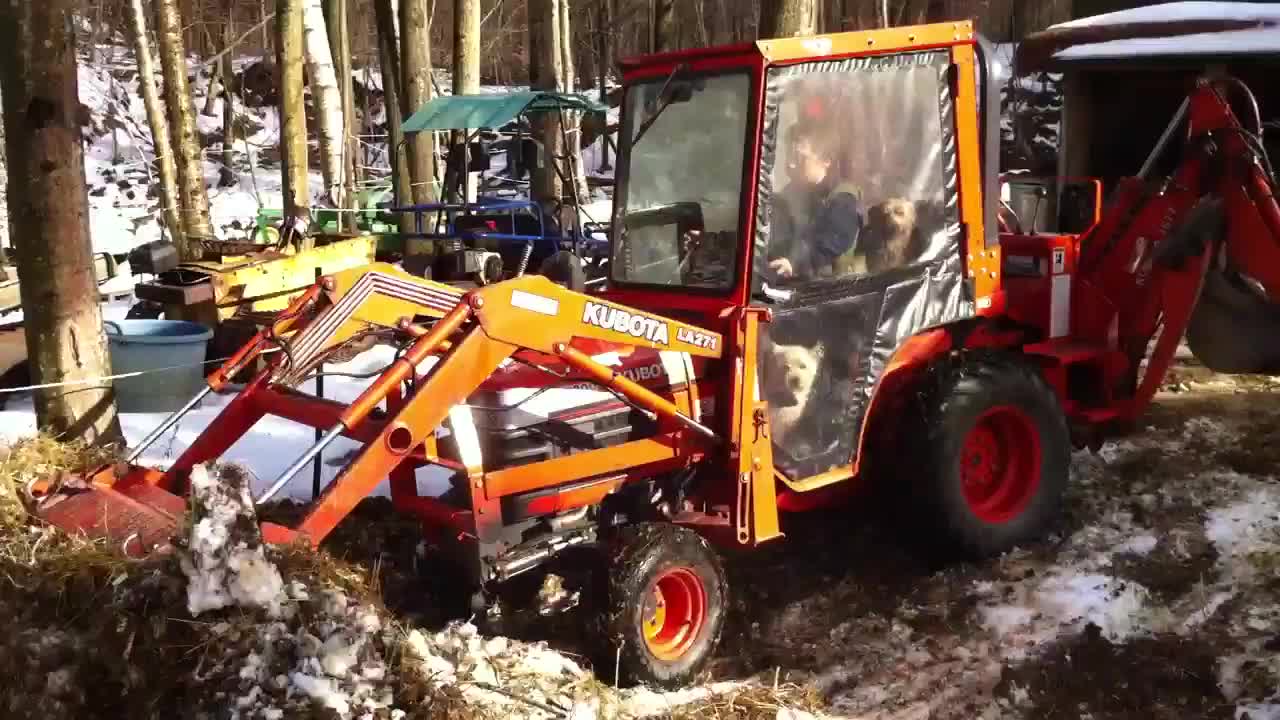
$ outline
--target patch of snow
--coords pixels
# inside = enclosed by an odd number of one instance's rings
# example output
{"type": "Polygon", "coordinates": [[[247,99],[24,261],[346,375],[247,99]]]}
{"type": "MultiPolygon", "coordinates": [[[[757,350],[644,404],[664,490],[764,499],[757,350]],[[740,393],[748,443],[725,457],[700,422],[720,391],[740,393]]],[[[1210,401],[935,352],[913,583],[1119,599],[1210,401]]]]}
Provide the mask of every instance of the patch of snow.
{"type": "Polygon", "coordinates": [[[1182,624],[1180,631],[1185,634],[1194,630],[1207,621],[1220,609],[1223,604],[1235,596],[1235,591],[1229,590],[1224,590],[1214,593],[1204,607],[1193,612],[1182,624]]]}
{"type": "Polygon", "coordinates": [[[984,622],[997,638],[1004,641],[1013,656],[1018,657],[1027,649],[1050,642],[1061,634],[1079,632],[1088,622],[1097,625],[1109,640],[1118,641],[1148,630],[1149,591],[1136,583],[1098,574],[1083,574],[1064,571],[1051,574],[1016,602],[995,604],[981,609],[984,622]]]}
{"type": "Polygon", "coordinates": [[[1267,556],[1280,556],[1280,491],[1270,485],[1263,485],[1250,492],[1244,497],[1223,507],[1215,508],[1208,513],[1205,525],[1206,537],[1213,543],[1219,554],[1219,562],[1231,575],[1252,574],[1250,557],[1267,556]]]}
{"type": "MultiPolygon", "coordinates": [[[[218,460],[252,469],[251,490],[255,497],[314,443],[314,429],[283,419],[268,416],[259,421],[218,460]]],[[[217,417],[233,396],[211,394],[141,455],[139,464],[163,470],[169,467],[217,417]]],[[[30,395],[12,396],[5,411],[0,411],[0,446],[36,434],[35,414],[30,395]]],[[[327,371],[357,374],[370,373],[394,361],[395,349],[389,346],[376,346],[345,363],[325,365],[327,371]]],[[[346,438],[338,438],[322,456],[321,487],[333,480],[362,445],[346,438]]],[[[121,425],[127,441],[132,448],[167,418],[167,413],[120,413],[121,425]]],[[[335,377],[325,379],[325,398],[351,403],[374,379],[335,377]]],[[[437,496],[448,489],[449,472],[442,468],[428,467],[418,471],[420,495],[437,496]]],[[[311,501],[310,467],[293,478],[276,497],[304,501],[311,501]]],[[[376,496],[390,496],[389,483],[384,479],[372,493],[376,496]]],[[[313,380],[301,384],[297,389],[310,395],[318,391],[313,380]]],[[[114,306],[111,312],[122,317],[128,306],[114,306]]]]}
{"type": "Polygon", "coordinates": [[[1280,703],[1252,703],[1243,705],[1237,707],[1234,716],[1234,720],[1280,720],[1280,703]]]}
{"type": "Polygon", "coordinates": [[[1123,553],[1130,553],[1138,555],[1146,555],[1153,551],[1158,544],[1158,540],[1153,534],[1146,533],[1135,536],[1117,546],[1115,551],[1123,553]]]}
{"type": "MultiPolygon", "coordinates": [[[[666,692],[660,692],[644,687],[633,690],[622,704],[621,708],[626,715],[633,717],[659,716],[670,713],[673,709],[696,702],[704,701],[719,695],[723,695],[745,687],[746,683],[738,681],[722,681],[701,686],[666,692]]],[[[802,720],[810,716],[802,711],[780,708],[778,712],[778,720],[789,718],[793,720],[802,720]],[[783,714],[787,710],[792,714],[783,714]]]]}

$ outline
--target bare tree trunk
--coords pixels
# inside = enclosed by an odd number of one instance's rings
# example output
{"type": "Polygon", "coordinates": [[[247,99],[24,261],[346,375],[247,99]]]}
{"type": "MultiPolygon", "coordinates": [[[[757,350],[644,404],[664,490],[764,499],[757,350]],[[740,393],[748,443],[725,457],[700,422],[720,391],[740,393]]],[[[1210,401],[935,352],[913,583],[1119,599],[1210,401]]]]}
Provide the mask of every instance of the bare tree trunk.
{"type": "Polygon", "coordinates": [[[73,0],[0,0],[0,77],[9,176],[23,180],[7,184],[11,234],[16,251],[28,355],[34,383],[79,383],[73,386],[36,389],[35,404],[38,428],[64,439],[107,444],[123,440],[110,381],[84,382],[111,375],[110,360],[105,342],[92,251],[80,130],[73,0]]]}
{"type": "Polygon", "coordinates": [[[327,200],[337,206],[341,205],[342,186],[343,130],[342,103],[320,0],[305,0],[303,15],[304,50],[315,112],[325,196],[327,200]]]}
{"type": "Polygon", "coordinates": [[[223,81],[221,63],[214,66],[210,71],[210,78],[204,103],[200,111],[200,114],[207,117],[214,117],[216,114],[216,101],[220,91],[227,86],[228,81],[223,81]]]}
{"type": "MultiPolygon", "coordinates": [[[[480,46],[481,16],[480,0],[454,0],[454,48],[453,93],[459,95],[478,93],[480,85],[480,46]]],[[[454,132],[452,156],[461,186],[461,198],[473,203],[476,196],[476,179],[467,169],[466,132],[454,132]]]]}
{"type": "Polygon", "coordinates": [[[526,4],[528,39],[528,66],[530,87],[535,87],[537,80],[541,75],[540,65],[542,58],[541,39],[543,31],[541,27],[544,18],[541,14],[541,5],[534,0],[529,0],[526,4]]]}
{"type": "MultiPolygon", "coordinates": [[[[355,203],[356,159],[358,150],[353,93],[353,76],[348,23],[348,9],[346,0],[326,0],[326,25],[328,29],[341,103],[344,133],[342,139],[343,158],[342,163],[342,207],[353,207],[355,203]]],[[[344,213],[340,216],[350,230],[355,231],[356,218],[354,214],[344,213]]]]}
{"type": "Polygon", "coordinates": [[[816,21],[817,17],[815,0],[761,0],[760,19],[758,37],[763,39],[817,34],[816,21]]]}
{"type": "Polygon", "coordinates": [[[280,75],[279,107],[281,131],[280,147],[282,164],[284,211],[286,217],[309,221],[308,152],[305,119],[303,61],[303,30],[304,0],[277,0],[277,63],[280,75]]]}
{"type": "Polygon", "coordinates": [[[140,87],[148,117],[161,183],[160,197],[163,209],[165,225],[176,246],[183,247],[183,229],[178,210],[177,173],[171,147],[169,126],[155,83],[155,68],[146,26],[145,13],[142,0],[130,0],[130,28],[133,38],[139,74],[140,87]]]}
{"type": "Polygon", "coordinates": [[[232,91],[234,72],[232,58],[232,45],[235,41],[233,24],[234,12],[234,0],[227,0],[227,19],[225,24],[223,37],[224,43],[223,53],[220,63],[222,79],[223,117],[222,168],[220,172],[220,184],[223,188],[238,185],[238,176],[234,169],[235,165],[234,141],[235,137],[235,111],[234,96],[232,91]]]}
{"type": "Polygon", "coordinates": [[[654,5],[653,28],[653,40],[652,44],[655,52],[663,52],[677,49],[679,45],[678,28],[676,21],[675,0],[656,0],[654,5]]]}
{"type": "MultiPolygon", "coordinates": [[[[612,39],[613,35],[613,0],[600,0],[598,7],[599,18],[598,27],[598,37],[600,48],[600,59],[598,64],[599,78],[599,100],[601,104],[608,105],[608,95],[607,84],[609,72],[612,67],[613,61],[612,39]]],[[[602,135],[601,164],[599,169],[604,172],[611,169],[609,154],[609,140],[606,117],[605,122],[606,127],[602,135]]]]}
{"type": "MultiPolygon", "coordinates": [[[[403,113],[409,116],[432,98],[429,19],[428,0],[400,0],[400,33],[403,113]]],[[[410,195],[416,204],[432,202],[439,197],[435,183],[435,135],[430,132],[420,132],[406,140],[411,181],[410,195]]]]}
{"type": "MultiPolygon", "coordinates": [[[[582,124],[577,116],[567,116],[564,121],[567,140],[565,148],[566,175],[572,178],[573,185],[572,189],[577,202],[584,202],[588,195],[588,191],[581,151],[582,144],[581,139],[582,124]]],[[[560,0],[560,44],[563,77],[561,83],[562,91],[572,93],[576,88],[575,65],[572,52],[573,46],[570,0],[560,0]]]]}
{"type": "Polygon", "coordinates": [[[209,203],[204,179],[201,146],[198,139],[193,103],[188,83],[181,20],[175,0],[155,0],[157,34],[164,80],[165,104],[168,112],[174,150],[185,242],[179,246],[180,256],[185,259],[197,259],[201,256],[200,242],[213,237],[210,219],[209,203]]]}
{"type": "MultiPolygon", "coordinates": [[[[402,128],[402,113],[400,99],[400,68],[395,27],[393,0],[374,0],[375,8],[382,80],[388,128],[388,149],[394,199],[397,206],[404,206],[411,202],[411,184],[402,128]]],[[[413,229],[413,217],[406,213],[401,216],[401,230],[407,232],[413,229]]]]}
{"type": "MultiPolygon", "coordinates": [[[[539,52],[537,65],[538,75],[532,79],[534,88],[555,91],[563,77],[562,58],[559,45],[560,37],[560,0],[530,0],[530,10],[539,16],[537,42],[539,52]]],[[[559,201],[563,196],[563,187],[556,169],[563,149],[559,119],[554,113],[539,113],[533,121],[535,132],[543,146],[542,163],[531,179],[532,196],[545,204],[559,201]]]]}

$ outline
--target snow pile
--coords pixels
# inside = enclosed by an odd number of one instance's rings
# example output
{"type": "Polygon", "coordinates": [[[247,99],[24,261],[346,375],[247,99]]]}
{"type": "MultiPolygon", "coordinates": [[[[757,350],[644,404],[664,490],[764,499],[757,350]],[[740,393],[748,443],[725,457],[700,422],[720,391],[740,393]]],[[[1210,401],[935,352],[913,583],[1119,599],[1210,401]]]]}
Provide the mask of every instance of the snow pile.
{"type": "Polygon", "coordinates": [[[229,709],[231,720],[293,717],[309,707],[324,710],[343,720],[358,718],[403,718],[406,711],[395,708],[397,683],[387,661],[399,637],[372,606],[353,602],[340,590],[326,590],[314,595],[300,582],[289,583],[283,617],[265,623],[223,621],[213,626],[211,644],[222,651],[204,676],[222,681],[211,702],[229,709]]]}
{"type": "Polygon", "coordinates": [[[422,673],[434,683],[459,687],[468,702],[480,707],[521,713],[521,717],[554,717],[562,712],[574,717],[596,717],[602,698],[601,694],[591,692],[588,681],[592,675],[568,657],[548,649],[543,643],[529,644],[516,642],[500,636],[484,638],[471,623],[454,622],[439,632],[427,635],[416,629],[407,636],[406,645],[419,661],[422,673]]]}
{"type": "Polygon", "coordinates": [[[190,480],[195,522],[191,525],[188,551],[181,557],[181,567],[188,579],[188,610],[194,615],[235,605],[266,608],[272,616],[279,616],[284,584],[278,570],[265,556],[249,486],[249,473],[234,465],[221,465],[212,472],[202,463],[192,468],[190,480]]]}

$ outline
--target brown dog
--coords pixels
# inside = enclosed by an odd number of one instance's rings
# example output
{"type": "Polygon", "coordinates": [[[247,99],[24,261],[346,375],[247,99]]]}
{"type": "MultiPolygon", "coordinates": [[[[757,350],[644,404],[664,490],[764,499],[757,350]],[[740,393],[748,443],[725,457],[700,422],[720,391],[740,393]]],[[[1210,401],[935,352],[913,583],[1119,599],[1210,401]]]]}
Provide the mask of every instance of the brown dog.
{"type": "Polygon", "coordinates": [[[867,262],[867,271],[873,274],[903,265],[914,259],[921,250],[916,226],[917,221],[915,204],[905,198],[891,198],[869,208],[867,215],[867,223],[864,233],[864,244],[867,262]]]}

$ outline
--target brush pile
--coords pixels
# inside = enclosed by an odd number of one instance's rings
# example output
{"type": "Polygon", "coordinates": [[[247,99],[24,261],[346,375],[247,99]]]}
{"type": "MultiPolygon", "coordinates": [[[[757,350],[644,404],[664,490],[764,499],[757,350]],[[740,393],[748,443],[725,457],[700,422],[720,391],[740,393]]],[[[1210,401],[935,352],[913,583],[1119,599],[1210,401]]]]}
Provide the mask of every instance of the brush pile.
{"type": "Polygon", "coordinates": [[[0,640],[0,716],[11,718],[145,718],[174,716],[223,720],[314,718],[349,720],[412,720],[416,718],[614,718],[667,716],[703,717],[695,709],[721,707],[739,693],[750,717],[773,718],[778,712],[768,699],[780,694],[738,682],[675,693],[611,689],[575,660],[542,644],[481,635],[473,623],[456,621],[429,629],[412,626],[383,603],[381,571],[303,547],[280,547],[263,544],[245,469],[226,464],[195,467],[191,476],[191,513],[175,539],[174,552],[131,561],[110,548],[38,524],[26,514],[21,491],[30,480],[56,472],[81,470],[112,460],[108,453],[36,438],[0,450],[0,613],[10,627],[0,640]]]}

